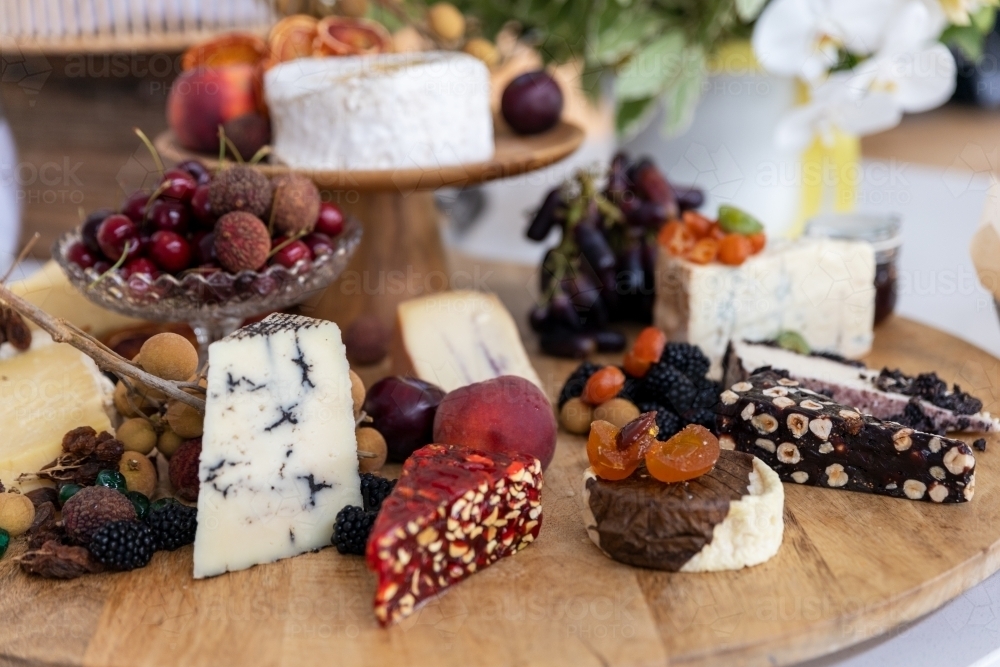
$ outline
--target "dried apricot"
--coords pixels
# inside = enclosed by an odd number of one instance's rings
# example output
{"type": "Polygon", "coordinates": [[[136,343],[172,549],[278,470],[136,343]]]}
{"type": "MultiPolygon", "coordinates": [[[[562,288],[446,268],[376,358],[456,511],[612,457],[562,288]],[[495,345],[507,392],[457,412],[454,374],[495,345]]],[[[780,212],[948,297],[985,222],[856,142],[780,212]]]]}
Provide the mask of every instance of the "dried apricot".
{"type": "Polygon", "coordinates": [[[596,474],[603,479],[614,480],[625,479],[635,471],[649,449],[655,445],[658,428],[655,421],[655,411],[643,414],[619,429],[609,422],[599,420],[592,422],[587,447],[588,459],[596,474]]]}
{"type": "Polygon", "coordinates": [[[671,221],[662,228],[658,235],[658,241],[660,245],[669,251],[672,255],[684,257],[694,245],[696,240],[687,227],[682,223],[678,221],[671,221]]]}
{"type": "Polygon", "coordinates": [[[614,366],[606,366],[592,375],[587,382],[581,397],[587,404],[598,405],[615,397],[624,386],[625,380],[624,373],[618,368],[614,366]]]}
{"type": "Polygon", "coordinates": [[[766,246],[767,238],[765,232],[757,232],[759,233],[752,234],[747,237],[750,241],[752,249],[752,254],[756,254],[762,250],[766,246]]]}
{"type": "Polygon", "coordinates": [[[708,235],[713,222],[697,211],[689,210],[682,213],[682,221],[696,239],[700,239],[708,235]]]}
{"type": "Polygon", "coordinates": [[[720,455],[719,440],[704,426],[690,424],[665,442],[657,441],[645,454],[646,466],[650,474],[657,480],[668,483],[686,481],[700,476],[712,470],[720,455]]]}
{"type": "Polygon", "coordinates": [[[641,359],[636,355],[634,351],[630,350],[624,355],[623,364],[625,371],[629,375],[636,378],[640,378],[645,376],[653,362],[641,359]]]}
{"type": "Polygon", "coordinates": [[[726,235],[719,244],[718,260],[724,264],[735,266],[741,265],[752,253],[752,246],[750,240],[745,236],[741,234],[732,233],[726,235]]]}
{"type": "Polygon", "coordinates": [[[638,335],[630,351],[625,355],[623,364],[627,373],[634,377],[643,377],[651,365],[659,360],[666,345],[667,338],[664,332],[654,326],[650,326],[643,329],[638,335]]]}
{"type": "Polygon", "coordinates": [[[713,238],[708,237],[700,239],[686,256],[689,261],[699,264],[707,264],[713,262],[718,255],[719,249],[719,242],[713,238]]]}

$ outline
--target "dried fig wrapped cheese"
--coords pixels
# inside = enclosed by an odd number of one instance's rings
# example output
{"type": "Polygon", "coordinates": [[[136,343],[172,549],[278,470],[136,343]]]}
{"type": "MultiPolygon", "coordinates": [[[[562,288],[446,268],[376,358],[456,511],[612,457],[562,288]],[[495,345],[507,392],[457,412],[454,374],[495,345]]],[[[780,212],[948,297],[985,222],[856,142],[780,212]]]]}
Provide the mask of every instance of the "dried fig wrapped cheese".
{"type": "Polygon", "coordinates": [[[974,493],[976,461],[970,447],[961,441],[918,431],[894,422],[863,416],[856,410],[836,403],[825,396],[801,387],[798,382],[774,371],[764,371],[735,384],[721,394],[717,421],[720,443],[723,447],[751,453],[763,460],[775,470],[783,481],[940,503],[957,503],[971,500],[974,493]]]}
{"type": "Polygon", "coordinates": [[[431,444],[416,451],[404,464],[401,476],[390,496],[384,500],[368,541],[366,557],[368,567],[379,576],[375,600],[375,614],[381,625],[388,625],[409,616],[420,604],[441,591],[502,558],[513,554],[527,546],[539,535],[542,519],[541,499],[542,472],[539,460],[529,455],[478,451],[459,446],[431,444]]]}

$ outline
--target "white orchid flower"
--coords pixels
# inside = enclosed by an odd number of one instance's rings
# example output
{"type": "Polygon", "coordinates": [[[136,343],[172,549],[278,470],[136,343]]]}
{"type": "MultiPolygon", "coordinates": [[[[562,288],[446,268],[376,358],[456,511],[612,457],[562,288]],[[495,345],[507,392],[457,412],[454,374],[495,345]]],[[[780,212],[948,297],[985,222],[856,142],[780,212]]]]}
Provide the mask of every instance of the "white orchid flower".
{"type": "Polygon", "coordinates": [[[904,0],[772,0],[760,15],[753,32],[752,41],[755,56],[764,68],[773,73],[788,76],[799,76],[808,81],[820,80],[837,62],[841,48],[861,57],[870,54],[880,48],[889,23],[904,0]]]}
{"type": "Polygon", "coordinates": [[[928,2],[938,6],[946,16],[948,21],[953,24],[961,26],[965,26],[970,25],[971,21],[970,15],[975,13],[982,8],[986,6],[998,6],[998,0],[928,0],[928,2]]]}

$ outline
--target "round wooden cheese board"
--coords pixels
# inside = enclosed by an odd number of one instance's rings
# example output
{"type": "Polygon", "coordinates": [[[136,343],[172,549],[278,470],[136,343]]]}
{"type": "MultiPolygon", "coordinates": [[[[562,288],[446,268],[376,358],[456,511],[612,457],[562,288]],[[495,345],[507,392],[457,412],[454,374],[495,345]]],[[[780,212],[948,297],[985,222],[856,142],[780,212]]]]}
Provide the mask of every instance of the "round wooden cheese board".
{"type": "MultiPolygon", "coordinates": [[[[192,547],[156,555],[148,568],[130,573],[94,575],[68,582],[42,580],[22,574],[13,560],[24,548],[18,543],[0,563],[0,588],[6,613],[0,632],[0,663],[31,665],[276,665],[370,664],[374,665],[508,665],[557,663],[581,665],[784,665],[830,652],[889,631],[932,610],[1000,568],[1000,437],[992,435],[986,453],[978,453],[977,495],[970,504],[941,506],[834,490],[786,485],[785,540],[776,558],[760,566],[730,573],[674,574],[632,568],[609,560],[590,543],[581,520],[581,474],[587,465],[582,438],[561,434],[555,459],[545,475],[543,530],[533,546],[476,574],[430,602],[407,621],[389,629],[379,628],[370,608],[375,585],[361,558],[340,556],[333,548],[205,581],[191,579],[192,547]]],[[[915,372],[931,370],[979,395],[995,413],[1000,399],[1000,359],[943,333],[897,317],[880,327],[869,362],[915,372]]],[[[575,363],[536,356],[534,362],[552,398],[575,363]]]]}

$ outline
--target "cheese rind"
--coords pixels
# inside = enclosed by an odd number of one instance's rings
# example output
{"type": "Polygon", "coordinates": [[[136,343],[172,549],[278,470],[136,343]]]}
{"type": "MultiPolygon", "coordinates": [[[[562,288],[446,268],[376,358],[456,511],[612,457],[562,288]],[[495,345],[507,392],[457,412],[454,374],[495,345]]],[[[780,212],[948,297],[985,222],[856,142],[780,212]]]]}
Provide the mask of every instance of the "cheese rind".
{"type": "Polygon", "coordinates": [[[112,423],[109,417],[113,385],[104,377],[91,359],[68,344],[56,344],[45,333],[34,331],[31,349],[23,353],[14,351],[8,343],[0,347],[0,423],[2,427],[0,442],[0,481],[8,488],[18,488],[24,491],[39,486],[38,482],[15,483],[20,474],[35,472],[62,454],[62,438],[69,430],[87,425],[98,431],[112,431],[112,423]]]}
{"type": "Polygon", "coordinates": [[[210,346],[205,424],[199,473],[198,526],[194,550],[194,578],[208,577],[296,555],[329,545],[336,515],[345,505],[362,505],[349,368],[339,329],[335,323],[297,316],[276,313],[210,346]]]}
{"type": "Polygon", "coordinates": [[[487,161],[494,153],[489,71],[481,61],[465,54],[441,51],[354,57],[305,58],[279,64],[265,73],[264,86],[274,132],[273,150],[278,159],[295,168],[342,170],[383,170],[456,165],[487,161]]]}
{"type": "Polygon", "coordinates": [[[460,387],[506,375],[516,375],[545,390],[523,346],[516,324],[511,315],[496,295],[472,291],[451,291],[433,294],[400,303],[398,307],[397,338],[393,352],[394,371],[399,375],[412,374],[449,392],[460,387]]]}
{"type": "Polygon", "coordinates": [[[803,239],[789,242],[777,242],[736,268],[719,264],[698,265],[660,250],[657,268],[655,322],[672,340],[696,343],[711,360],[710,376],[717,379],[721,373],[721,361],[730,340],[773,340],[781,331],[795,331],[802,335],[813,349],[834,352],[850,358],[862,356],[870,350],[873,339],[875,258],[869,243],[826,239],[803,239]]]}

